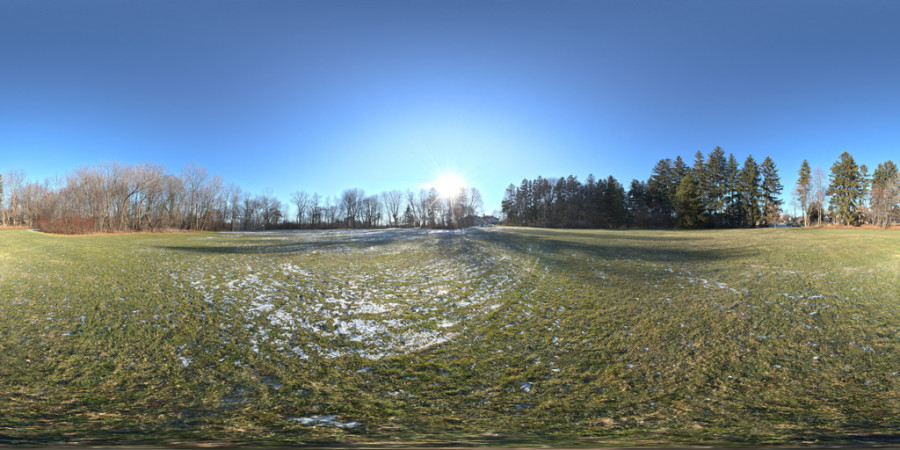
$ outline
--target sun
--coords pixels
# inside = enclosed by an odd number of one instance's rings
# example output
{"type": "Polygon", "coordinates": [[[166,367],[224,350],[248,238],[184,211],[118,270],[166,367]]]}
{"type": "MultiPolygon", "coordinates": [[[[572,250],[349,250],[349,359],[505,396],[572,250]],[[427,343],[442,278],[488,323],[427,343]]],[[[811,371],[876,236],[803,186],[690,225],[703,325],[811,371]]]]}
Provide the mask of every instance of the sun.
{"type": "Polygon", "coordinates": [[[440,175],[434,184],[434,187],[442,198],[452,198],[458,195],[459,191],[466,186],[465,181],[458,175],[454,173],[446,173],[440,175]]]}

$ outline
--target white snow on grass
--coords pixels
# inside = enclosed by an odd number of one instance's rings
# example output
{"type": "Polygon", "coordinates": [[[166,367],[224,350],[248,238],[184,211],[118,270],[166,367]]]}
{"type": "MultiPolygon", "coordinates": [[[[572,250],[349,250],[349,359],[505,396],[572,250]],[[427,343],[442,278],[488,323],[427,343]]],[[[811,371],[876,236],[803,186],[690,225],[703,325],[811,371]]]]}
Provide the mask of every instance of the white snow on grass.
{"type": "MultiPolygon", "coordinates": [[[[211,310],[228,317],[218,328],[226,332],[234,325],[251,333],[244,345],[258,353],[271,348],[302,360],[317,357],[331,358],[350,355],[373,359],[419,350],[444,343],[454,338],[464,325],[500,307],[504,292],[520,283],[518,273],[534,269],[535,260],[524,260],[507,250],[485,252],[466,236],[479,231],[387,230],[268,232],[255,234],[221,233],[222,246],[234,252],[203,254],[189,262],[173,258],[171,275],[176,288],[196,290],[211,310]]],[[[227,344],[235,339],[223,337],[227,344]]]]}
{"type": "Polygon", "coordinates": [[[298,422],[303,425],[321,427],[334,427],[344,429],[353,429],[362,426],[361,422],[353,421],[348,421],[346,422],[338,421],[339,416],[335,415],[315,415],[308,417],[294,417],[288,418],[286,420],[298,422]]]}

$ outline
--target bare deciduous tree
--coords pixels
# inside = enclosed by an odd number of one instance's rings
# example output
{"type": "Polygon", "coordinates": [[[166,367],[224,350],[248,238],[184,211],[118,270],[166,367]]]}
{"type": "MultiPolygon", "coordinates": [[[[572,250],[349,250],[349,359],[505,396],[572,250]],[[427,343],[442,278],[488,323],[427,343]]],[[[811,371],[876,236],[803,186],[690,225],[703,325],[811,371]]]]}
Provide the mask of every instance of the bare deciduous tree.
{"type": "Polygon", "coordinates": [[[311,198],[309,203],[311,218],[311,226],[314,228],[319,228],[322,218],[322,211],[320,206],[321,198],[318,193],[314,193],[311,198]]]}
{"type": "Polygon", "coordinates": [[[400,226],[441,227],[454,226],[458,220],[475,214],[481,207],[480,193],[474,188],[463,189],[452,199],[440,197],[435,189],[403,192],[394,190],[367,197],[361,188],[346,189],[340,197],[326,197],[297,190],[291,195],[291,204],[282,203],[269,188],[259,195],[252,195],[196,164],[188,164],[177,174],[168,173],[165,168],[149,163],[130,165],[117,162],[110,162],[77,169],[63,177],[42,182],[27,182],[22,171],[9,171],[0,178],[0,221],[4,224],[36,226],[51,232],[74,233],[179,229],[194,230],[254,230],[290,226],[285,221],[288,208],[296,207],[297,227],[363,227],[400,226]]]}
{"type": "Polygon", "coordinates": [[[820,167],[816,167],[813,171],[812,180],[812,194],[813,202],[810,207],[816,214],[818,221],[818,225],[821,226],[823,217],[825,213],[826,190],[824,170],[820,167]]]}
{"type": "Polygon", "coordinates": [[[389,191],[386,191],[381,194],[383,203],[389,217],[390,225],[396,227],[399,225],[399,219],[403,196],[402,192],[398,190],[393,190],[389,191]]]}
{"type": "Polygon", "coordinates": [[[238,186],[233,184],[229,184],[225,191],[229,204],[228,217],[230,217],[231,226],[231,230],[234,231],[238,229],[237,227],[242,214],[241,199],[241,188],[238,186]]]}
{"type": "Polygon", "coordinates": [[[365,194],[363,190],[356,188],[343,190],[341,197],[340,207],[349,228],[355,228],[365,194]]]}
{"type": "Polygon", "coordinates": [[[21,225],[21,219],[19,213],[20,191],[25,180],[25,172],[17,169],[8,171],[4,176],[6,187],[7,208],[3,208],[3,223],[10,225],[21,225]]]}
{"type": "Polygon", "coordinates": [[[361,208],[364,219],[364,226],[367,228],[372,228],[378,226],[382,216],[382,206],[378,196],[376,194],[363,199],[361,208]]]}
{"type": "Polygon", "coordinates": [[[291,200],[296,208],[297,210],[297,226],[302,227],[305,214],[310,198],[309,194],[303,191],[296,191],[291,194],[291,200]]]}
{"type": "Polygon", "coordinates": [[[407,202],[407,206],[410,210],[413,224],[409,226],[424,226],[422,219],[423,215],[419,208],[420,204],[416,196],[412,190],[406,190],[407,202]]]}
{"type": "Polygon", "coordinates": [[[889,160],[879,164],[873,174],[872,180],[871,197],[871,211],[874,224],[884,227],[889,227],[900,217],[900,174],[894,161],[889,160]]]}

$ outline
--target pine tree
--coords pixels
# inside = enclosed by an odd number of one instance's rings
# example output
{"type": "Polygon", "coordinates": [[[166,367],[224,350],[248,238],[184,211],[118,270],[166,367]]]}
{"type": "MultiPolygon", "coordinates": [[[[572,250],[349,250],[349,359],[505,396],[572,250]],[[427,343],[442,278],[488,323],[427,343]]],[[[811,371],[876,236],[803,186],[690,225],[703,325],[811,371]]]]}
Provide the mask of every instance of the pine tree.
{"type": "Polygon", "coordinates": [[[645,226],[649,224],[650,216],[650,211],[647,196],[647,184],[636,179],[633,179],[627,194],[627,200],[626,202],[628,214],[627,219],[629,225],[641,226],[645,226]]]}
{"type": "Polygon", "coordinates": [[[675,175],[671,160],[669,158],[658,161],[652,170],[651,176],[647,183],[647,196],[648,204],[651,209],[651,214],[653,221],[660,225],[670,225],[673,209],[669,194],[669,187],[673,182],[675,175]]]}
{"type": "Polygon", "coordinates": [[[584,199],[586,225],[593,228],[601,226],[601,222],[603,222],[602,194],[603,194],[602,188],[593,175],[589,174],[584,182],[582,195],[584,199]]]}
{"type": "Polygon", "coordinates": [[[717,222],[721,222],[721,217],[725,212],[728,181],[727,177],[728,169],[728,162],[725,157],[725,154],[722,148],[717,146],[709,155],[706,166],[706,177],[708,181],[707,189],[708,201],[707,207],[712,215],[718,218],[717,222]]]}
{"type": "Polygon", "coordinates": [[[740,205],[743,216],[742,223],[755,227],[761,219],[760,202],[761,195],[760,188],[760,180],[759,169],[751,154],[745,161],[740,173],[738,183],[738,189],[740,197],[740,205]]]}
{"type": "Polygon", "coordinates": [[[781,194],[783,187],[781,183],[773,160],[767,156],[764,160],[761,166],[762,181],[761,190],[763,206],[763,217],[766,222],[774,227],[780,215],[782,202],[779,196],[781,194]]]}
{"type": "Polygon", "coordinates": [[[583,200],[583,190],[581,184],[574,175],[569,175],[566,179],[566,213],[565,226],[570,227],[584,227],[583,200]]]}
{"type": "Polygon", "coordinates": [[[703,210],[701,195],[698,181],[690,171],[681,180],[677,189],[676,200],[676,210],[678,226],[682,228],[696,228],[705,224],[707,218],[703,210]]]}
{"type": "Polygon", "coordinates": [[[512,184],[510,184],[505,191],[503,199],[501,202],[501,212],[505,220],[508,224],[515,225],[519,225],[519,220],[515,205],[516,205],[517,192],[516,187],[512,184]]]}
{"type": "Polygon", "coordinates": [[[699,149],[695,154],[695,159],[694,164],[691,170],[698,188],[702,208],[704,212],[708,211],[709,195],[709,181],[703,153],[699,149]]]}
{"type": "Polygon", "coordinates": [[[621,184],[611,175],[603,182],[604,188],[603,198],[608,222],[607,226],[614,227],[620,227],[625,224],[627,214],[626,210],[625,191],[621,184]]]}
{"type": "Polygon", "coordinates": [[[405,223],[407,227],[414,227],[415,225],[415,216],[413,211],[410,205],[408,203],[404,214],[404,223],[405,223]]]}
{"type": "Polygon", "coordinates": [[[742,201],[739,189],[739,181],[740,171],[738,162],[733,154],[729,154],[725,176],[726,182],[726,196],[725,205],[726,215],[731,226],[735,226],[741,224],[743,219],[744,214],[742,206],[742,201]]]}
{"type": "Polygon", "coordinates": [[[859,166],[859,171],[862,188],[862,195],[859,209],[858,220],[860,224],[866,220],[870,214],[870,211],[867,204],[869,200],[869,189],[871,182],[867,166],[864,164],[859,166]]]}
{"type": "Polygon", "coordinates": [[[859,165],[859,171],[862,184],[863,196],[865,196],[868,192],[869,187],[871,183],[871,179],[868,173],[868,168],[865,164],[859,165]]]}
{"type": "Polygon", "coordinates": [[[532,185],[531,181],[527,179],[523,179],[518,189],[517,201],[518,205],[518,214],[522,225],[529,226],[533,226],[533,212],[532,185]]]}
{"type": "Polygon", "coordinates": [[[808,161],[804,158],[799,173],[799,177],[795,193],[795,199],[799,200],[804,216],[804,227],[808,227],[809,218],[809,214],[808,210],[812,188],[811,170],[808,161]]]}
{"type": "Polygon", "coordinates": [[[844,224],[856,224],[858,220],[858,210],[865,193],[865,183],[860,169],[848,152],[843,152],[838,160],[832,165],[830,177],[831,181],[826,194],[830,196],[829,208],[835,219],[844,224]]]}
{"type": "Polygon", "coordinates": [[[678,185],[683,177],[686,176],[690,169],[681,157],[682,156],[677,156],[673,164],[674,177],[672,181],[671,189],[670,191],[673,197],[678,185]]]}
{"type": "MultiPolygon", "coordinates": [[[[889,160],[879,164],[873,174],[871,182],[873,186],[878,185],[885,185],[890,180],[898,174],[898,169],[896,165],[893,161],[889,160]]],[[[2,183],[0,183],[0,192],[2,192],[2,183]]]]}
{"type": "Polygon", "coordinates": [[[690,172],[690,168],[684,161],[680,155],[676,157],[673,164],[672,175],[669,181],[668,192],[669,200],[672,207],[671,213],[675,215],[675,208],[677,189],[682,179],[690,172]]]}
{"type": "Polygon", "coordinates": [[[552,219],[553,223],[559,226],[566,226],[567,202],[566,178],[562,177],[557,180],[555,187],[554,188],[554,197],[552,219]]]}

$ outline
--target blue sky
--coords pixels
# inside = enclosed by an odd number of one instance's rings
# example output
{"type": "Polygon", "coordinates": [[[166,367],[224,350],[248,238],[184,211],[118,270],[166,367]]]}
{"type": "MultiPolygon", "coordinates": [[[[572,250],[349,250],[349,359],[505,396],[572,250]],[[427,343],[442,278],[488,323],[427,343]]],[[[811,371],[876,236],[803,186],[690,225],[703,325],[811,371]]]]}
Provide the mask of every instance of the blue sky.
{"type": "Polygon", "coordinates": [[[900,154],[900,1],[466,1],[462,0],[388,1],[58,1],[4,0],[0,2],[0,170],[23,169],[31,180],[63,175],[80,166],[106,161],[153,162],[176,172],[193,161],[252,192],[270,189],[284,200],[296,189],[333,196],[352,186],[374,193],[389,189],[417,189],[444,172],[457,172],[482,192],[487,213],[498,208],[505,185],[538,176],[614,176],[626,186],[634,178],[646,180],[655,161],[680,154],[691,162],[697,149],[707,153],[718,145],[740,158],[772,156],[789,195],[802,159],[827,170],[843,150],[871,168],[900,154]]]}

